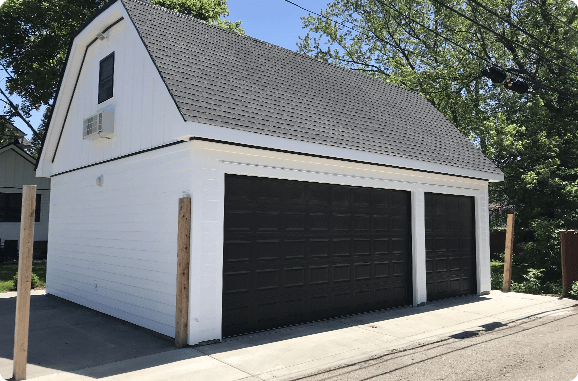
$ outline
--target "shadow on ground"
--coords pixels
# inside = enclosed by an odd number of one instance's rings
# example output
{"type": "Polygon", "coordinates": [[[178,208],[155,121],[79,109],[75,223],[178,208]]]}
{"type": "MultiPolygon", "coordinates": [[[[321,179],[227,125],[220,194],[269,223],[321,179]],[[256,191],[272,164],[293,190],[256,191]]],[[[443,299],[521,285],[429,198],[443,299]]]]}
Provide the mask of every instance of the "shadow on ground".
{"type": "MultiPolygon", "coordinates": [[[[454,307],[483,302],[489,298],[482,296],[468,296],[438,301],[419,307],[404,307],[349,316],[224,339],[222,343],[177,350],[171,340],[117,319],[51,295],[36,295],[31,298],[31,308],[28,365],[28,379],[60,372],[74,373],[97,379],[150,368],[183,360],[263,345],[351,327],[368,325],[386,322],[391,319],[413,316],[454,307]],[[115,364],[120,361],[131,359],[131,361],[115,364]]],[[[12,357],[16,298],[0,298],[0,375],[5,378],[12,375],[12,357]]],[[[473,331],[464,331],[451,336],[455,338],[464,338],[474,335],[473,331]]],[[[481,329],[490,330],[501,327],[502,323],[496,322],[488,324],[481,329]]]]}
{"type": "MultiPolygon", "coordinates": [[[[51,295],[31,295],[31,302],[27,376],[31,378],[62,371],[71,372],[108,363],[174,350],[174,343],[138,327],[51,295]]],[[[12,377],[16,297],[0,299],[0,371],[2,378],[12,377]]]]}

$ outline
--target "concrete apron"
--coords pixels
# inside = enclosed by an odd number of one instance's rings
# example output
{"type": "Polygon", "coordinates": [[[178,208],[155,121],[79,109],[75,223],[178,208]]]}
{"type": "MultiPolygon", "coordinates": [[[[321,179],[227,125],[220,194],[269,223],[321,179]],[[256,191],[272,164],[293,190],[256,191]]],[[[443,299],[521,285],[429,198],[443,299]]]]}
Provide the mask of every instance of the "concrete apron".
{"type": "Polygon", "coordinates": [[[421,307],[405,307],[318,322],[225,339],[222,343],[169,351],[69,372],[61,372],[35,378],[36,381],[111,380],[196,380],[244,381],[265,380],[288,380],[307,375],[326,369],[362,361],[406,347],[431,342],[450,337],[462,337],[472,333],[492,329],[527,318],[571,314],[576,301],[551,297],[493,291],[489,295],[462,297],[433,302],[421,307]]]}

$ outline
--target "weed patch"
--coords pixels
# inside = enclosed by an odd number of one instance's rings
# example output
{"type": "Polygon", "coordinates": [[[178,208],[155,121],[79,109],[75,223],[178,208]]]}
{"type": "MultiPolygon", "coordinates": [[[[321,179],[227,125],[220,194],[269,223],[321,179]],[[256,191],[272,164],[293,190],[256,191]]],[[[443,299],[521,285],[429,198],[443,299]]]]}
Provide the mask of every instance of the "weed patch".
{"type": "MultiPolygon", "coordinates": [[[[4,292],[9,290],[13,290],[16,288],[14,280],[17,276],[18,269],[18,265],[14,264],[7,265],[0,265],[0,292],[4,292]]],[[[44,287],[46,284],[46,263],[36,263],[32,265],[32,273],[36,276],[37,280],[32,280],[33,288],[40,287],[44,287]]]]}

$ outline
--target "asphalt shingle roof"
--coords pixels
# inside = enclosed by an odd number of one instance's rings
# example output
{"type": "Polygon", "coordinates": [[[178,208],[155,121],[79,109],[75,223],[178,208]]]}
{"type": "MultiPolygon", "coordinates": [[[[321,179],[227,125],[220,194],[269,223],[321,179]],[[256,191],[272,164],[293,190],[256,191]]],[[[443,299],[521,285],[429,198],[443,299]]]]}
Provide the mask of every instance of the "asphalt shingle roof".
{"type": "Polygon", "coordinates": [[[137,0],[122,0],[144,43],[185,120],[260,134],[307,142],[380,154],[496,174],[503,173],[488,159],[420,94],[347,69],[323,62],[253,38],[239,34],[175,12],[137,0]]]}

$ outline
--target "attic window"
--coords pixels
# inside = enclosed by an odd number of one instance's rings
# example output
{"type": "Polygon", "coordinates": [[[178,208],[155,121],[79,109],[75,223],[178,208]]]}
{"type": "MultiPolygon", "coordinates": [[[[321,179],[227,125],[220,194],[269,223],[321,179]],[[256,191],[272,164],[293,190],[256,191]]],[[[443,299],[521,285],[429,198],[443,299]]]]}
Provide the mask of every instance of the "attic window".
{"type": "Polygon", "coordinates": [[[99,79],[98,98],[98,102],[99,104],[113,97],[113,87],[114,65],[114,52],[109,55],[100,61],[99,79]]]}

